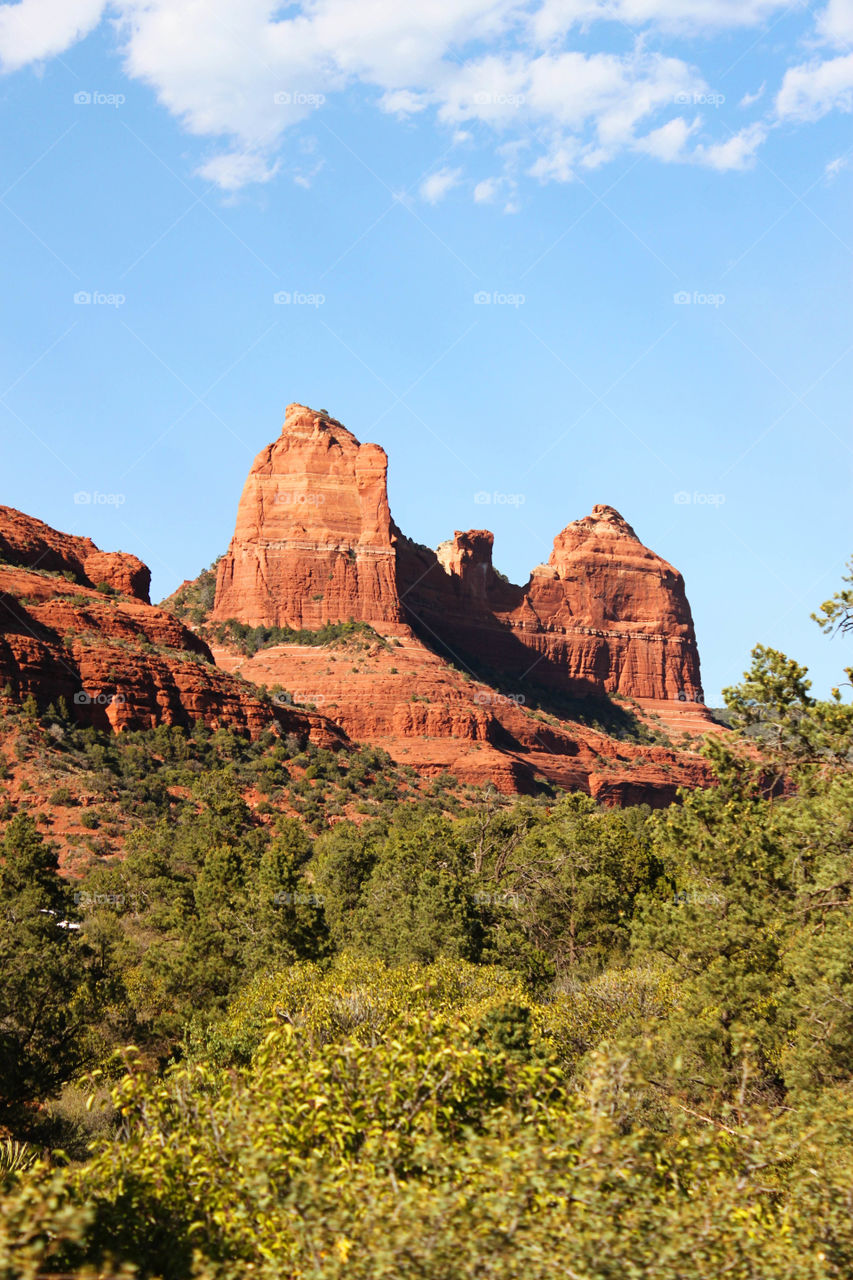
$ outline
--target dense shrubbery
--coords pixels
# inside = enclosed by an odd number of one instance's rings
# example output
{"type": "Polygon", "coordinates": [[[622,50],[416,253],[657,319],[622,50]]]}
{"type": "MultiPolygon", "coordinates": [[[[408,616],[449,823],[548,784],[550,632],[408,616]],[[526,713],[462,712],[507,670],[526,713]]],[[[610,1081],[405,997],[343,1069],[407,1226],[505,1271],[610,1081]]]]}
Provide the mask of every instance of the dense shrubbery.
{"type": "MultiPolygon", "coordinates": [[[[149,786],[123,861],[102,861],[70,892],[32,818],[15,815],[3,834],[0,1041],[4,1121],[17,1138],[70,1151],[28,1167],[37,1147],[1,1159],[0,1280],[57,1273],[209,1280],[354,1277],[509,1280],[733,1277],[737,1280],[847,1280],[853,1269],[853,708],[838,695],[814,701],[802,667],[762,647],[744,684],[726,693],[733,720],[753,737],[708,744],[717,784],[663,813],[602,811],[581,795],[507,805],[488,795],[452,813],[447,799],[384,800],[360,826],[345,819],[316,833],[292,815],[261,823],[242,797],[248,779],[287,768],[319,809],[393,771],[379,752],[348,759],[317,753],[162,732],[156,770],[144,735],[117,744],[69,734],[60,749],[87,752],[93,769],[149,786]],[[87,1122],[78,1107],[84,1069],[96,1104],[87,1122]]],[[[851,608],[842,595],[823,608],[826,625],[843,625],[851,608]]]]}
{"type": "Polygon", "coordinates": [[[228,619],[221,622],[211,623],[204,628],[204,635],[211,642],[231,645],[247,656],[251,656],[263,648],[284,644],[299,644],[315,646],[325,646],[347,644],[360,647],[377,646],[385,649],[390,648],[389,642],[367,623],[351,619],[345,622],[326,622],[319,629],[298,628],[260,625],[252,626],[234,619],[228,619]]]}
{"type": "Polygon", "coordinates": [[[209,1038],[163,1077],[144,1071],[131,1054],[113,1093],[120,1118],[115,1134],[97,1140],[86,1163],[59,1171],[43,1166],[19,1176],[7,1191],[0,1234],[0,1275],[29,1276],[96,1265],[120,1276],[131,1262],[146,1276],[183,1277],[428,1277],[551,1277],[564,1274],[607,1280],[627,1275],[679,1280],[712,1274],[792,1280],[848,1276],[853,1250],[850,1197],[853,1186],[853,1109],[848,1088],[826,1089],[794,1111],[722,1109],[719,1115],[699,1113],[648,1081],[633,1047],[633,1000],[609,1019],[610,1041],[579,1056],[555,1050],[571,995],[539,1003],[502,971],[446,961],[435,966],[386,969],[376,962],[343,963],[326,972],[312,965],[264,979],[209,1038]]]}

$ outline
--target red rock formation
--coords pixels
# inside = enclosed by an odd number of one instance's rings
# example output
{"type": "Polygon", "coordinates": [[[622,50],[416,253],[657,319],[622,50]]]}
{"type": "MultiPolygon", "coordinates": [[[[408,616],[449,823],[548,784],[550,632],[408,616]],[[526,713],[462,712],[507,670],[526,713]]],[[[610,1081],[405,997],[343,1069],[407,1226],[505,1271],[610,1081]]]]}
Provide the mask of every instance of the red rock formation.
{"type": "MultiPolygon", "coordinates": [[[[641,543],[616,511],[602,506],[558,535],[548,566],[538,566],[524,588],[507,583],[491,566],[492,534],[482,529],[459,533],[435,552],[408,541],[394,525],[387,505],[385,453],[376,445],[362,445],[336,421],[300,406],[289,406],[281,438],[257,457],[243,493],[233,541],[218,570],[213,619],[299,628],[355,618],[369,622],[383,635],[365,652],[357,642],[341,649],[286,645],[260,651],[250,661],[222,649],[217,668],[205,643],[169,613],[147,604],[148,570],[135,557],[100,552],[88,539],[69,537],[7,508],[0,508],[0,679],[20,698],[33,694],[42,705],[64,696],[81,720],[117,729],[200,722],[256,733],[272,728],[332,746],[350,736],[380,745],[397,761],[431,775],[449,771],[463,780],[519,792],[536,791],[542,783],[586,791],[607,803],[669,803],[678,785],[707,782],[706,765],[694,752],[618,739],[620,706],[605,708],[614,737],[583,722],[584,712],[564,700],[581,695],[637,697],[647,723],[696,734],[712,726],[702,704],[677,699],[699,696],[698,655],[681,577],[641,543]],[[282,685],[292,696],[271,706],[228,670],[259,684],[282,685]],[[491,667],[503,691],[478,678],[491,667]]],[[[586,721],[598,713],[587,703],[586,721]]]]}
{"type": "Polygon", "coordinates": [[[289,405],[280,438],[256,456],[240,500],[234,537],[219,566],[213,618],[236,618],[249,624],[317,628],[325,622],[350,619],[393,624],[402,622],[395,581],[395,557],[386,485],[387,457],[377,444],[362,445],[338,421],[300,405],[289,405]]]}
{"type": "Polygon", "coordinates": [[[280,439],[258,454],[242,494],[234,538],[219,567],[213,619],[235,618],[244,623],[316,628],[326,622],[357,618],[389,630],[408,622],[428,644],[438,644],[448,654],[474,655],[478,669],[488,668],[577,696],[621,695],[632,698],[702,702],[698,652],[682,577],[668,564],[642,544],[630,526],[610,507],[596,506],[591,515],[570,524],[557,536],[548,564],[537,566],[524,589],[507,583],[491,567],[492,534],[484,529],[458,533],[434,553],[407,540],[391,521],[386,488],[387,458],[378,445],[362,445],[337,421],[299,405],[289,405],[280,439]]]}
{"type": "Polygon", "coordinates": [[[145,602],[149,602],[150,569],[135,556],[120,552],[110,553],[100,551],[90,539],[61,533],[41,521],[6,506],[0,506],[0,561],[50,572],[63,573],[82,586],[96,587],[101,584],[145,602]]]}
{"type": "Polygon", "coordinates": [[[611,507],[600,506],[559,533],[547,565],[537,566],[524,588],[507,582],[492,566],[493,535],[487,530],[459,531],[434,552],[407,539],[391,520],[386,491],[386,456],[377,445],[362,445],[333,418],[291,404],[279,439],[256,458],[241,498],[234,538],[220,566],[212,619],[310,628],[351,618],[367,621],[398,645],[389,652],[380,645],[368,659],[335,656],[334,651],[288,645],[262,651],[249,661],[219,649],[216,657],[256,681],[296,690],[297,701],[315,701],[353,737],[381,745],[398,761],[428,772],[446,769],[471,782],[493,782],[507,790],[534,791],[537,777],[599,796],[607,802],[670,800],[678,784],[707,780],[703,762],[662,747],[626,747],[565,717],[584,717],[578,699],[618,697],[635,700],[650,727],[697,735],[715,728],[701,701],[698,652],[682,576],[640,542],[630,525],[611,507]],[[513,690],[512,696],[469,681],[487,672],[513,690]],[[529,710],[525,703],[547,706],[552,716],[529,710]]]}
{"type": "MultiPolygon", "coordinates": [[[[602,731],[527,707],[523,694],[504,694],[459,672],[412,635],[399,635],[365,649],[352,645],[324,647],[288,644],[267,648],[246,659],[230,649],[213,646],[217,663],[260,684],[283,686],[297,703],[310,703],[344,728],[350,738],[383,747],[399,765],[412,765],[420,774],[437,775],[447,771],[465,783],[493,785],[503,792],[534,793],[544,780],[560,788],[587,792],[607,804],[646,802],[656,807],[673,802],[678,785],[707,785],[710,777],[705,761],[692,750],[617,740],[602,731]]],[[[618,703],[611,719],[619,717],[618,703]]]]}
{"type": "Polygon", "coordinates": [[[478,664],[539,685],[553,686],[575,696],[625,695],[629,698],[702,701],[698,652],[683,581],[677,571],[641,543],[631,526],[611,507],[600,506],[558,534],[547,564],[536,566],[525,589],[510,585],[492,570],[492,534],[487,530],[460,531],[434,553],[407,540],[392,522],[386,487],[387,457],[377,444],[361,444],[336,420],[298,404],[290,404],[280,438],[257,456],[243,491],[231,546],[219,567],[213,618],[305,628],[354,618],[388,628],[407,621],[427,643],[439,643],[447,653],[474,655],[478,664]]]}
{"type": "Polygon", "coordinates": [[[440,544],[436,552],[437,559],[446,573],[457,578],[462,588],[462,593],[467,599],[480,602],[487,608],[488,595],[494,591],[498,581],[492,565],[492,553],[494,536],[489,530],[471,530],[467,532],[456,531],[453,540],[440,544]]]}
{"type": "Polygon", "coordinates": [[[453,541],[441,545],[435,557],[427,549],[400,542],[399,556],[401,597],[413,625],[435,635],[450,648],[476,655],[485,665],[533,683],[558,688],[577,697],[618,693],[631,698],[702,702],[697,645],[682,577],[670,565],[641,544],[633,530],[614,508],[598,505],[589,516],[569,524],[557,537],[548,563],[535,567],[526,588],[516,588],[500,579],[491,566],[492,535],[484,531],[457,532],[453,541]]]}
{"type": "Polygon", "coordinates": [[[571,523],[557,537],[547,566],[537,566],[532,575],[526,594],[544,629],[559,640],[548,656],[564,669],[569,681],[592,682],[606,691],[640,699],[675,699],[690,702],[702,702],[699,659],[692,619],[681,575],[668,563],[644,546],[626,521],[611,506],[597,505],[590,516],[571,523]]]}
{"type": "Polygon", "coordinates": [[[295,733],[328,746],[345,740],[343,732],[319,714],[265,703],[247,685],[216,668],[206,644],[167,612],[146,603],[148,571],[135,557],[100,552],[89,540],[68,536],[8,508],[0,508],[0,671],[0,687],[8,686],[17,700],[32,695],[42,707],[63,697],[79,721],[117,730],[201,722],[211,728],[224,727],[256,735],[265,730],[295,733]],[[89,586],[90,573],[96,581],[135,589],[136,595],[113,595],[89,586]]]}

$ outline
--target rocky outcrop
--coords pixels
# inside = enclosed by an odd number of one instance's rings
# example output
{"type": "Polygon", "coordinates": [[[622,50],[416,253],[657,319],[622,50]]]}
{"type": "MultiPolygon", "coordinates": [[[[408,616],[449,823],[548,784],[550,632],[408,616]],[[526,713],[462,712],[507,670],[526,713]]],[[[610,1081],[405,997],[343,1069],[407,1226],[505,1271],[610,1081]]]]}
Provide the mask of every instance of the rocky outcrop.
{"type": "MultiPolygon", "coordinates": [[[[225,646],[212,650],[173,613],[148,604],[148,569],[135,556],[102,552],[88,539],[65,535],[10,508],[0,508],[0,684],[21,700],[31,695],[43,706],[64,698],[78,720],[118,730],[168,724],[221,726],[256,735],[269,729],[332,747],[351,738],[380,745],[400,764],[511,792],[536,792],[546,785],[587,792],[605,803],[670,803],[678,786],[707,783],[707,767],[692,749],[674,748],[662,731],[638,743],[636,713],[653,729],[698,736],[714,726],[701,700],[698,653],[683,582],[677,571],[647,548],[617,511],[602,505],[558,534],[548,563],[536,567],[525,586],[513,585],[493,569],[491,531],[460,531],[434,551],[409,541],[391,519],[387,496],[387,459],[379,445],[364,445],[329,415],[291,404],[279,439],[258,454],[243,490],[233,540],[218,566],[210,620],[306,629],[352,618],[370,623],[379,635],[350,634],[337,646],[282,644],[246,657],[225,646]],[[271,702],[252,687],[278,685],[286,691],[271,702]]],[[[173,610],[195,621],[206,616],[214,575],[208,571],[174,595],[173,610]]]]}
{"type": "Polygon", "coordinates": [[[487,666],[533,684],[557,688],[577,697],[617,694],[633,698],[702,703],[698,650],[683,579],[673,567],[643,545],[629,524],[612,507],[597,505],[590,516],[570,523],[557,537],[548,563],[537,566],[523,589],[504,582],[491,566],[492,534],[482,531],[459,532],[433,553],[401,541],[398,560],[401,599],[413,626],[439,638],[449,649],[475,656],[487,666]]]}
{"type": "Polygon", "coordinates": [[[264,648],[249,659],[228,648],[213,646],[217,663],[257,683],[283,686],[296,703],[309,703],[345,729],[350,738],[380,746],[397,763],[431,776],[449,773],[464,783],[495,786],[500,792],[533,794],[547,784],[592,795],[606,805],[644,802],[657,807],[673,802],[679,785],[708,785],[710,775],[706,763],[695,751],[659,742],[646,745],[616,736],[629,726],[628,708],[616,703],[611,709],[608,732],[528,706],[523,693],[505,693],[460,671],[409,633],[365,647],[287,644],[264,648]]]}
{"type": "Polygon", "coordinates": [[[280,438],[260,452],[254,461],[240,499],[234,537],[219,565],[213,619],[236,618],[249,624],[317,628],[325,622],[353,619],[394,625],[403,621],[396,589],[394,539],[387,497],[387,456],[377,444],[362,445],[335,419],[297,404],[289,405],[280,438]]]}
{"type": "Polygon", "coordinates": [[[547,565],[534,568],[526,595],[546,634],[557,639],[549,655],[570,679],[637,699],[667,698],[690,702],[703,702],[695,632],[682,576],[668,563],[644,546],[628,523],[611,507],[597,504],[589,516],[571,523],[557,537],[547,565]]]}
{"type": "Polygon", "coordinates": [[[387,457],[377,445],[364,445],[329,415],[291,404],[279,439],[257,455],[240,501],[234,538],[219,567],[212,620],[311,629],[352,618],[369,622],[385,639],[366,651],[288,644],[266,648],[247,659],[228,647],[215,648],[216,661],[260,684],[284,686],[297,703],[314,703],[353,738],[381,745],[398,762],[428,773],[449,771],[463,780],[529,793],[547,784],[586,791],[607,803],[670,803],[679,784],[700,785],[709,779],[704,762],[693,753],[668,747],[662,731],[656,744],[637,745],[635,714],[653,729],[698,736],[715,727],[701,700],[698,651],[683,581],[675,569],[646,547],[616,510],[602,505],[558,534],[548,563],[536,567],[524,587],[511,584],[492,567],[493,534],[487,530],[459,531],[434,551],[408,540],[391,519],[386,490],[387,457]],[[612,735],[589,725],[600,713],[612,735]]]}
{"type": "Polygon", "coordinates": [[[115,730],[151,728],[161,724],[190,726],[199,721],[211,728],[224,727],[256,736],[265,730],[292,734],[333,746],[345,740],[344,732],[319,714],[263,701],[252,687],[215,667],[207,644],[170,614],[147,603],[148,570],[135,557],[101,552],[89,540],[66,535],[8,508],[0,508],[0,686],[21,702],[31,695],[42,708],[63,698],[77,721],[115,730]]]}
{"type": "Polygon", "coordinates": [[[41,521],[7,506],[0,506],[0,562],[61,574],[82,586],[95,587],[104,586],[143,602],[149,603],[150,569],[135,556],[119,552],[109,553],[99,550],[90,539],[61,533],[41,521]]]}
{"type": "Polygon", "coordinates": [[[475,665],[582,698],[615,694],[637,698],[702,703],[698,650],[682,577],[673,567],[643,545],[628,523],[612,507],[596,506],[591,515],[571,523],[557,537],[547,564],[536,566],[524,588],[508,583],[492,566],[493,535],[487,530],[459,531],[434,552],[409,541],[391,520],[386,487],[387,457],[379,445],[362,445],[336,419],[295,404],[288,406],[281,436],[256,457],[241,497],[234,537],[219,566],[213,619],[233,618],[248,624],[316,628],[328,621],[363,620],[390,631],[408,623],[426,643],[475,661],[475,665]]]}

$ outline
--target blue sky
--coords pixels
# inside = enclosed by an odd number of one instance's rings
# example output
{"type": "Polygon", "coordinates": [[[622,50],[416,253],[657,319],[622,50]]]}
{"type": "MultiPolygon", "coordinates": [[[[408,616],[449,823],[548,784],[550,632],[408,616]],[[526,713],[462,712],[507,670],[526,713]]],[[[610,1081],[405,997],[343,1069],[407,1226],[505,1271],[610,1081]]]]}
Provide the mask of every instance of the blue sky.
{"type": "Polygon", "coordinates": [[[618,507],[644,541],[683,571],[696,622],[708,701],[742,673],[754,642],[771,643],[810,665],[817,690],[827,690],[850,655],[820,634],[808,614],[835,589],[853,545],[851,530],[851,252],[853,0],[810,6],[763,0],[436,0],[417,9],[387,0],[326,0],[281,6],[256,0],[29,0],[0,7],[2,129],[2,501],[150,563],[158,599],[225,550],[250,460],[277,433],[289,400],[324,408],[389,453],[391,511],[408,535],[434,546],[458,528],[491,527],[497,567],[519,582],[549,553],[555,533],[600,501],[618,507]]]}

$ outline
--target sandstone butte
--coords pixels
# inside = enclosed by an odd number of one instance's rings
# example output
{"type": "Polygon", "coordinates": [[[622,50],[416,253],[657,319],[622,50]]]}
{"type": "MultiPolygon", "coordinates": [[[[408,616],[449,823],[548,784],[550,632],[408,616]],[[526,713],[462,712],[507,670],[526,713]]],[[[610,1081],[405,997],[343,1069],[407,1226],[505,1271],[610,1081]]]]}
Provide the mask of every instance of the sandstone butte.
{"type": "Polygon", "coordinates": [[[464,780],[520,791],[535,790],[537,777],[611,801],[668,803],[680,783],[702,783],[708,776],[696,752],[616,740],[575,721],[564,700],[612,699],[615,718],[632,713],[662,729],[695,738],[718,728],[703,704],[698,649],[682,576],[643,544],[619,512],[602,504],[558,533],[548,563],[537,566],[524,587],[508,583],[492,566],[492,534],[485,530],[458,531],[435,551],[406,539],[391,518],[387,495],[387,456],[377,444],[361,444],[343,425],[323,412],[291,404],[279,439],[258,453],[242,492],[233,539],[219,563],[211,622],[316,629],[326,623],[354,619],[371,624],[379,642],[359,657],[290,643],[266,648],[247,660],[226,643],[212,647],[218,663],[258,683],[283,685],[300,701],[318,705],[351,736],[383,746],[398,761],[435,774],[446,768],[464,780]]]}
{"type": "Polygon", "coordinates": [[[300,405],[290,405],[280,438],[257,455],[240,500],[234,537],[218,568],[215,602],[208,621],[311,629],[352,618],[369,623],[377,635],[366,647],[278,644],[245,659],[231,643],[209,644],[168,610],[148,603],[150,572],[136,556],[100,551],[89,539],[67,535],[8,507],[0,507],[0,686],[45,705],[64,697],[80,721],[118,730],[200,722],[256,735],[268,728],[334,747],[349,739],[371,742],[426,775],[450,771],[463,781],[519,792],[536,791],[543,781],[585,791],[606,803],[669,803],[679,784],[701,785],[709,775],[695,748],[700,735],[718,728],[702,703],[697,646],[681,575],[642,544],[617,511],[602,505],[558,534],[548,563],[534,569],[525,587],[511,585],[492,568],[492,534],[484,529],[457,533],[435,551],[408,540],[393,523],[387,500],[387,456],[378,444],[361,444],[338,421],[300,405]],[[633,716],[678,738],[644,746],[618,732],[633,716]],[[294,702],[271,705],[251,684],[282,685],[294,702]]]}
{"type": "Polygon", "coordinates": [[[323,745],[337,745],[346,735],[319,714],[297,708],[271,706],[255,694],[251,687],[216,667],[206,643],[169,613],[148,603],[150,570],[133,555],[101,552],[89,539],[64,534],[9,507],[0,506],[0,688],[9,688],[17,701],[32,695],[41,707],[64,698],[78,721],[116,730],[202,722],[210,728],[225,727],[255,735],[267,729],[309,737],[323,745]]]}

